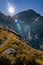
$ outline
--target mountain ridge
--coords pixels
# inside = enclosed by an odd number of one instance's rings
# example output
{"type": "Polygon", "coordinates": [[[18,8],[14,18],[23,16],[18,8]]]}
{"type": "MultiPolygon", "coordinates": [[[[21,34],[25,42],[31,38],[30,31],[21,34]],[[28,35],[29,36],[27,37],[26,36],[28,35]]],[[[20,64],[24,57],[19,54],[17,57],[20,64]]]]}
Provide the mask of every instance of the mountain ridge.
{"type": "Polygon", "coordinates": [[[32,10],[26,10],[28,11],[24,11],[20,13],[19,13],[12,17],[8,16],[0,15],[0,25],[6,27],[7,27],[15,31],[24,39],[28,42],[30,42],[30,44],[29,45],[36,49],[41,50],[43,51],[43,47],[41,48],[40,48],[43,43],[43,16],[42,16],[39,14],[38,14],[32,10]],[[29,38],[30,36],[31,40],[29,38]],[[16,18],[16,22],[15,20],[16,18]],[[29,31],[30,31],[30,32],[29,33],[29,31]],[[30,35],[29,36],[29,34],[30,34],[30,35]]]}

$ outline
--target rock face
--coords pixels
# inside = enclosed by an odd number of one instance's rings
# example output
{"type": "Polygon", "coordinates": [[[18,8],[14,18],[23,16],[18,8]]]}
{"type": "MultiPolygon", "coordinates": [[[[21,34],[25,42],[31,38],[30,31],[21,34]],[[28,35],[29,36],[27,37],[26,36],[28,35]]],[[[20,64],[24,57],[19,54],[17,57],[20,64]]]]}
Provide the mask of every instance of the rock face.
{"type": "Polygon", "coordinates": [[[12,48],[10,48],[6,50],[1,54],[5,54],[14,55],[14,57],[18,54],[20,53],[18,52],[12,48]]]}
{"type": "Polygon", "coordinates": [[[0,25],[6,27],[7,27],[14,30],[15,31],[25,40],[27,41],[29,45],[36,49],[43,51],[43,47],[39,47],[42,45],[43,45],[43,16],[42,16],[34,11],[30,9],[31,10],[24,11],[19,13],[12,17],[8,16],[6,16],[0,12],[0,25]]]}

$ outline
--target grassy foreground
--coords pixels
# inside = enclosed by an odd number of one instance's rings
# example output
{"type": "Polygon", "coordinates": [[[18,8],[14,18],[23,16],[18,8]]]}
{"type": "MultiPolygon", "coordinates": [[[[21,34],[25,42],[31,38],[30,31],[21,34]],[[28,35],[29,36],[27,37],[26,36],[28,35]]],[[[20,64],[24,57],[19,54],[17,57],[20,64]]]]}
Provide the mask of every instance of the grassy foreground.
{"type": "Polygon", "coordinates": [[[25,41],[21,39],[18,35],[11,32],[6,29],[0,28],[0,65],[43,65],[43,52],[42,52],[38,50],[34,49],[28,45],[25,41]],[[10,49],[11,49],[11,50],[10,51],[10,49]]]}

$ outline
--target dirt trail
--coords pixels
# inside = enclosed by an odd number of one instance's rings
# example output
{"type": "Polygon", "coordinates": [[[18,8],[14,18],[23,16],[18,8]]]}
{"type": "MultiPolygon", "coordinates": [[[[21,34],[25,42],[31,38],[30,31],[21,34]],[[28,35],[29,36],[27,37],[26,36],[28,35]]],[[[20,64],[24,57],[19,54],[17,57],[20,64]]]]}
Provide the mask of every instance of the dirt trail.
{"type": "Polygon", "coordinates": [[[7,43],[9,40],[11,36],[11,34],[9,34],[7,39],[0,45],[0,49],[1,48],[6,44],[7,44],[7,43]]]}

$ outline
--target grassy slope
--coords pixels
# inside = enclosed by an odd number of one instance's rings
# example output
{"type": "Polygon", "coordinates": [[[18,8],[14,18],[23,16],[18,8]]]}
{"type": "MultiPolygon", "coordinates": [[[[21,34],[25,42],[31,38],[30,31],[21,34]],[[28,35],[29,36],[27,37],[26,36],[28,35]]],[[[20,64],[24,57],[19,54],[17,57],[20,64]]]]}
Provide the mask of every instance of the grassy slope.
{"type": "Polygon", "coordinates": [[[0,65],[2,65],[1,63],[2,62],[3,64],[4,65],[43,65],[43,52],[40,51],[32,48],[23,40],[19,37],[18,38],[17,34],[14,34],[10,32],[5,29],[5,30],[2,28],[0,28],[0,61],[0,65]],[[18,52],[19,53],[15,56],[12,54],[6,54],[8,53],[4,54],[3,52],[8,49],[11,48],[12,48],[18,52]],[[3,63],[6,62],[6,64],[3,63]],[[5,60],[3,61],[1,60],[5,60]],[[7,41],[6,42],[6,40],[7,40],[7,41]],[[4,43],[4,44],[3,45],[3,43],[4,43]],[[7,63],[8,63],[9,64],[7,64],[7,63]]]}

